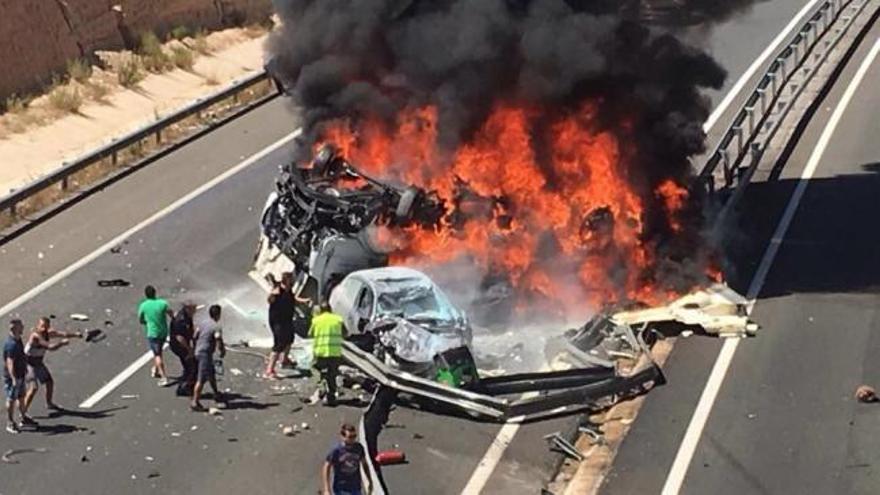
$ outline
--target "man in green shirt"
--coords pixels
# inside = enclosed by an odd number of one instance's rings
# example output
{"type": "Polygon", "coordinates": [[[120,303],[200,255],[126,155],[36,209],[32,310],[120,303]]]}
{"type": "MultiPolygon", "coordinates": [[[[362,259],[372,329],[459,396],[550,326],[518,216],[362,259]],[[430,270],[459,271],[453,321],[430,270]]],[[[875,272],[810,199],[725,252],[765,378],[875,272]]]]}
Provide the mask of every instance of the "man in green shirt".
{"type": "Polygon", "coordinates": [[[149,347],[154,356],[154,364],[152,368],[152,377],[160,378],[158,385],[164,387],[170,383],[167,377],[162,356],[163,348],[168,336],[168,319],[173,318],[173,314],[167,301],[156,297],[156,289],[149,285],[145,289],[145,298],[140,304],[138,310],[138,317],[140,322],[144,327],[149,347]]]}
{"type": "Polygon", "coordinates": [[[342,346],[344,335],[344,326],[342,317],[330,311],[329,305],[326,301],[321,304],[319,313],[312,318],[309,335],[313,340],[314,367],[320,372],[325,391],[324,398],[325,405],[332,407],[336,405],[336,377],[338,373],[338,367],[342,360],[342,346]]]}

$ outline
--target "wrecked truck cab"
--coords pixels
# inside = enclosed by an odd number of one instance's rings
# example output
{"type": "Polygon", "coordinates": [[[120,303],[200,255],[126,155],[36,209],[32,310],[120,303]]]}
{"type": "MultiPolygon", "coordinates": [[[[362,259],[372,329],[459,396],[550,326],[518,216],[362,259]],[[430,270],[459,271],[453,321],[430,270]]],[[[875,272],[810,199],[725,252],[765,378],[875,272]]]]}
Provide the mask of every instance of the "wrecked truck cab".
{"type": "Polygon", "coordinates": [[[728,338],[735,337],[752,337],[756,335],[761,326],[748,318],[748,300],[725,284],[717,283],[709,287],[691,292],[663,306],[614,313],[610,318],[615,322],[627,324],[631,326],[646,325],[665,336],[687,336],[693,334],[728,338]]]}
{"type": "Polygon", "coordinates": [[[349,334],[355,336],[365,334],[370,335],[371,351],[384,362],[401,370],[426,376],[435,374],[435,357],[449,350],[469,346],[472,341],[472,330],[464,312],[454,306],[440,288],[428,277],[419,271],[403,267],[385,267],[354,271],[333,289],[330,295],[330,305],[333,311],[342,316],[349,334]]]}

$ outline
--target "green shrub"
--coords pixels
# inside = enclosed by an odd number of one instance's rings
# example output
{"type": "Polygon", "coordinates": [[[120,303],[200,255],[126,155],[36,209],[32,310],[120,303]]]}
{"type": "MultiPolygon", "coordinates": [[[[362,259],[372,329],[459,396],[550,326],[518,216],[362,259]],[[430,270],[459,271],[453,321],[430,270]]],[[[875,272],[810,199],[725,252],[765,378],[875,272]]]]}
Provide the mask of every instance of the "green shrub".
{"type": "Polygon", "coordinates": [[[106,102],[108,96],[110,92],[110,88],[106,85],[101,83],[91,82],[85,85],[88,97],[96,101],[101,102],[106,102]]]}
{"type": "Polygon", "coordinates": [[[198,30],[192,40],[191,44],[191,48],[195,51],[202,55],[208,55],[211,53],[211,49],[208,43],[207,38],[207,33],[203,30],[198,30]]]}
{"type": "Polygon", "coordinates": [[[6,113],[14,114],[18,114],[23,113],[27,106],[27,101],[21,97],[15,94],[12,94],[5,99],[4,105],[4,109],[6,113]]]}
{"type": "Polygon", "coordinates": [[[161,43],[157,36],[151,32],[146,32],[141,37],[139,50],[142,60],[142,65],[147,71],[155,73],[162,73],[175,67],[170,58],[164,51],[161,43]]]}
{"type": "Polygon", "coordinates": [[[171,60],[176,67],[186,70],[192,70],[194,63],[194,56],[192,51],[187,47],[180,45],[176,45],[171,47],[171,60]]]}
{"type": "Polygon", "coordinates": [[[145,78],[139,58],[134,55],[121,63],[117,70],[117,75],[118,81],[123,87],[130,88],[135,86],[145,78]]]}
{"type": "Polygon", "coordinates": [[[68,60],[66,67],[66,72],[69,78],[83,84],[89,79],[92,74],[92,68],[87,59],[80,58],[68,60]]]}
{"type": "Polygon", "coordinates": [[[78,112],[83,102],[83,97],[78,88],[65,85],[56,85],[51,91],[48,96],[49,102],[52,107],[58,110],[69,113],[74,113],[78,112]]]}
{"type": "Polygon", "coordinates": [[[177,26],[170,31],[169,35],[169,39],[182,40],[190,36],[190,30],[185,26],[177,26]]]}

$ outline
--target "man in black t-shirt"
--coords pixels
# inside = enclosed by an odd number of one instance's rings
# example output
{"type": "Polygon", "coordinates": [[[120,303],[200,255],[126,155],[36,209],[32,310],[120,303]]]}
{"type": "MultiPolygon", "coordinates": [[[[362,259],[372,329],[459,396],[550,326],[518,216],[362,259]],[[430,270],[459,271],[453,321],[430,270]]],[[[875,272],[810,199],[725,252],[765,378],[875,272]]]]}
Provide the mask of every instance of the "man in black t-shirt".
{"type": "Polygon", "coordinates": [[[20,432],[20,427],[14,420],[15,407],[18,406],[20,411],[25,392],[25,386],[27,370],[27,366],[22,337],[24,327],[20,319],[10,320],[9,333],[4,343],[3,352],[3,365],[4,387],[8,422],[6,428],[7,433],[16,434],[20,432]]]}
{"type": "Polygon", "coordinates": [[[196,310],[196,304],[187,301],[175,315],[171,322],[169,343],[171,351],[179,358],[182,368],[182,374],[177,390],[177,396],[190,396],[196,380],[196,362],[193,349],[193,339],[194,331],[193,316],[196,310]]]}
{"type": "Polygon", "coordinates": [[[295,364],[289,361],[288,353],[294,340],[294,318],[296,314],[296,302],[292,290],[293,275],[289,272],[283,272],[280,282],[276,282],[270,275],[270,280],[273,284],[273,288],[268,298],[269,309],[268,313],[269,319],[269,324],[273,337],[273,344],[272,351],[269,356],[265,375],[269,378],[278,378],[275,369],[276,364],[280,362],[282,366],[295,364]]]}

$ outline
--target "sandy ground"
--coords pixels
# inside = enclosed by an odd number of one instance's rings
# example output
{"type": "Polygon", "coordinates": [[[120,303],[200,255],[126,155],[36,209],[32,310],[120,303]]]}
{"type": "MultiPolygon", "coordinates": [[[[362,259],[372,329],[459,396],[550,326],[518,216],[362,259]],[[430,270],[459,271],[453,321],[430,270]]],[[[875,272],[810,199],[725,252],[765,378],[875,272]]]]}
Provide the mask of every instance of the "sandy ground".
{"type": "MultiPolygon", "coordinates": [[[[88,101],[81,106],[79,113],[60,116],[44,124],[29,128],[22,133],[6,132],[0,135],[0,196],[21,187],[95,148],[161,117],[203,96],[216,92],[233,81],[262,68],[265,36],[255,38],[240,30],[228,30],[210,35],[211,54],[197,56],[192,72],[178,69],[162,74],[150,74],[134,88],[126,89],[115,83],[115,74],[102,74],[97,69],[95,77],[111,81],[112,89],[102,102],[88,101]]],[[[38,98],[31,106],[41,105],[38,98]]]]}

